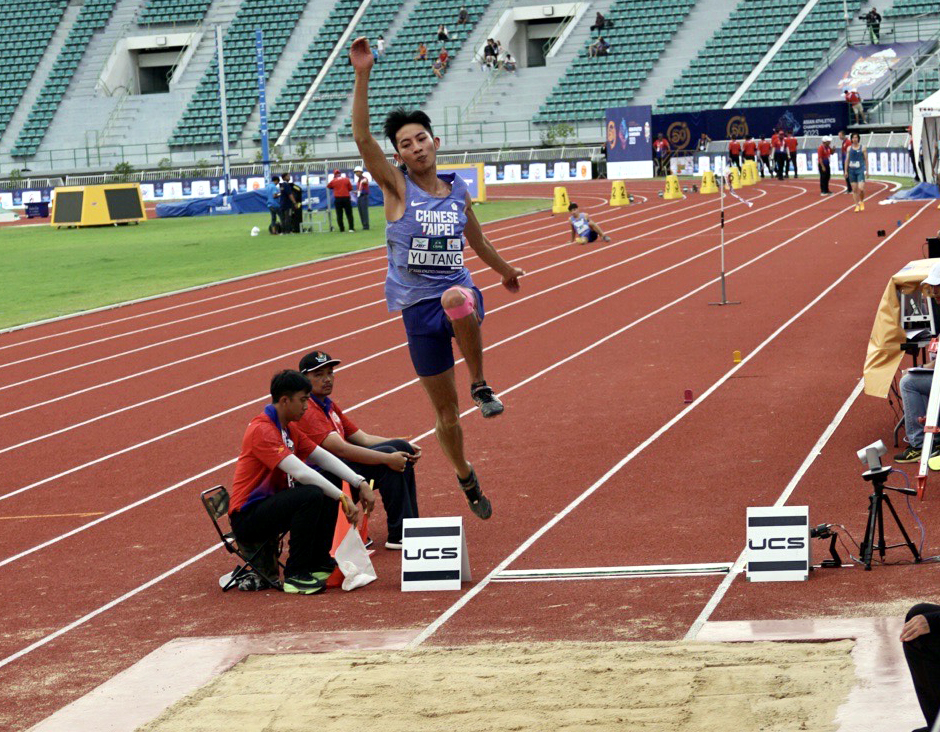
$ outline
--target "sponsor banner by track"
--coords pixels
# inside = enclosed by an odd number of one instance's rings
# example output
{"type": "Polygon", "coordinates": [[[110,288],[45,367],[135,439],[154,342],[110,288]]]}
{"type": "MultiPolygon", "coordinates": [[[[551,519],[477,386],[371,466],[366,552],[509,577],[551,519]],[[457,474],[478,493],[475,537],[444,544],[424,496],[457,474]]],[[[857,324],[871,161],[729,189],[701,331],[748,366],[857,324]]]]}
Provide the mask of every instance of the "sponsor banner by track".
{"type": "Polygon", "coordinates": [[[592,165],[590,161],[562,161],[483,164],[483,175],[486,185],[495,184],[544,181],[542,182],[556,182],[582,180],[590,180],[592,176],[592,165]]]}

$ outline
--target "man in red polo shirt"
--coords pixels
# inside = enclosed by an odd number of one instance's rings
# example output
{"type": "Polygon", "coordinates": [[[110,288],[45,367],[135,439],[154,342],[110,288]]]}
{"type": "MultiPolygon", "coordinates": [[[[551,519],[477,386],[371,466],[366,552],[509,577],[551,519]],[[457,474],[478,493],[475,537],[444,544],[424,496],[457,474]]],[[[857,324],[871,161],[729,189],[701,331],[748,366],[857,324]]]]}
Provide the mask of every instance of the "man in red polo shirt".
{"type": "Polygon", "coordinates": [[[385,548],[392,550],[401,549],[403,519],[419,517],[413,464],[420,458],[421,449],[404,440],[371,435],[354,424],[331,399],[334,385],[334,367],[342,362],[321,351],[314,351],[301,358],[299,370],[310,379],[312,385],[311,398],[313,403],[298,424],[300,431],[308,438],[339,458],[354,472],[374,481],[380,492],[387,517],[388,533],[385,548]]]}
{"type": "Polygon", "coordinates": [[[845,100],[854,114],[856,124],[864,124],[865,120],[864,111],[860,95],[857,90],[853,88],[844,90],[845,100]]]}
{"type": "Polygon", "coordinates": [[[305,413],[311,386],[309,380],[299,372],[287,370],[274,375],[270,387],[272,403],[250,422],[243,437],[230,496],[229,517],[237,541],[258,545],[276,538],[286,531],[290,531],[289,550],[283,585],[284,592],[295,594],[312,594],[322,591],[336,564],[330,555],[337,513],[335,501],[339,501],[350,523],[358,524],[359,508],[324,477],[307,464],[308,459],[359,489],[361,503],[368,513],[374,505],[374,495],[368,482],[303,434],[296,423],[305,413]]]}
{"type": "Polygon", "coordinates": [[[741,163],[740,159],[741,149],[741,145],[736,136],[732,135],[728,148],[731,164],[738,168],[739,172],[741,169],[741,163]]]}
{"type": "Polygon", "coordinates": [[[829,189],[829,182],[831,175],[830,163],[831,149],[831,137],[827,135],[822,138],[822,143],[818,146],[817,155],[818,161],[817,165],[819,170],[821,195],[828,195],[832,192],[829,189]]]}
{"type": "Polygon", "coordinates": [[[848,151],[851,146],[851,140],[844,130],[840,130],[838,134],[840,142],[840,163],[842,167],[843,174],[845,181],[845,193],[852,195],[852,189],[848,179],[848,174],[847,157],[848,151]]]}
{"type": "Polygon", "coordinates": [[[784,171],[786,166],[787,156],[785,138],[785,134],[783,130],[776,131],[771,139],[771,143],[773,150],[775,172],[778,180],[783,180],[784,171]]]}
{"type": "Polygon", "coordinates": [[[756,161],[757,144],[753,139],[751,135],[747,134],[744,142],[742,146],[743,161],[756,161]]]}
{"type": "Polygon", "coordinates": [[[348,178],[343,175],[338,168],[334,172],[334,177],[327,184],[327,188],[332,191],[334,198],[334,203],[340,232],[344,232],[343,211],[347,215],[350,233],[354,231],[354,227],[351,200],[352,183],[348,178]]]}
{"type": "Polygon", "coordinates": [[[773,176],[773,170],[770,161],[770,156],[772,148],[771,143],[764,137],[762,137],[758,144],[758,148],[760,159],[760,172],[761,178],[765,177],[764,169],[766,169],[771,176],[773,176]]]}
{"type": "Polygon", "coordinates": [[[668,171],[668,166],[670,147],[668,140],[665,139],[662,133],[658,133],[656,139],[653,143],[654,158],[656,165],[654,172],[654,176],[666,176],[668,171]]]}
{"type": "Polygon", "coordinates": [[[788,132],[785,139],[785,144],[787,152],[787,172],[786,177],[789,177],[789,171],[792,164],[793,170],[793,177],[798,179],[797,170],[797,156],[798,142],[796,138],[793,134],[788,132]]]}

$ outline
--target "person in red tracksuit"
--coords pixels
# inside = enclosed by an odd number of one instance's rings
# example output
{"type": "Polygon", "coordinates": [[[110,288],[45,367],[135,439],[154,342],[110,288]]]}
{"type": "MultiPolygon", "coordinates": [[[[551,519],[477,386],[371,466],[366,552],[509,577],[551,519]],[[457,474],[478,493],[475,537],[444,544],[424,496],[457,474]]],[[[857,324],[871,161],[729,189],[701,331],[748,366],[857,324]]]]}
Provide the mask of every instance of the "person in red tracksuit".
{"type": "Polygon", "coordinates": [[[764,137],[762,137],[758,144],[758,148],[760,163],[760,172],[761,178],[765,177],[764,169],[765,167],[770,174],[773,175],[773,170],[770,161],[770,155],[772,147],[770,142],[764,137]]]}
{"type": "Polygon", "coordinates": [[[731,164],[738,168],[739,172],[741,169],[741,163],[740,159],[741,149],[741,145],[736,136],[732,135],[728,148],[731,164]]]}
{"type": "Polygon", "coordinates": [[[796,180],[797,176],[797,159],[796,152],[798,148],[798,142],[794,135],[787,133],[785,141],[785,144],[787,152],[787,168],[786,177],[789,177],[789,170],[792,163],[793,175],[796,180]]]}
{"type": "Polygon", "coordinates": [[[757,145],[750,134],[748,133],[742,146],[743,160],[745,161],[755,161],[757,145]]]}
{"type": "Polygon", "coordinates": [[[771,144],[773,149],[774,159],[774,170],[778,180],[783,180],[783,176],[786,165],[786,156],[785,133],[781,130],[774,133],[771,139],[771,144]]]}
{"type": "Polygon", "coordinates": [[[848,173],[847,158],[848,150],[851,146],[851,140],[849,136],[847,136],[844,130],[840,130],[838,134],[841,146],[840,159],[845,180],[845,188],[844,192],[851,195],[852,193],[852,189],[848,179],[848,173]]]}

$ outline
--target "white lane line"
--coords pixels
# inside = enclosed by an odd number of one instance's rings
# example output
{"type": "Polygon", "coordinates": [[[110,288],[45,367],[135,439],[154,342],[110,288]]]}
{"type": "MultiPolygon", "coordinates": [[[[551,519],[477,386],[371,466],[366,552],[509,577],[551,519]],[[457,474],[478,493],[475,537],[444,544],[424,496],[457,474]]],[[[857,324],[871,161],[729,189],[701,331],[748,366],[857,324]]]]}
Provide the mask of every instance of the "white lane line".
{"type": "MultiPolygon", "coordinates": [[[[360,266],[372,262],[386,262],[384,252],[381,256],[361,259],[335,267],[313,271],[194,300],[123,317],[115,318],[91,325],[78,327],[0,346],[0,351],[47,340],[156,315],[162,313],[212,302],[257,290],[280,287],[288,283],[322,276],[329,273],[360,266]]],[[[0,335],[33,327],[101,312],[122,308],[127,306],[171,297],[217,286],[299,268],[308,267],[331,260],[377,251],[384,251],[385,244],[378,246],[347,252],[276,269],[247,274],[226,280],[199,285],[175,291],[110,305],[0,330],[0,335]]],[[[492,233],[505,234],[513,229],[524,227],[527,231],[532,222],[516,221],[520,218],[545,214],[543,210],[495,220],[482,225],[488,237],[492,233]],[[501,227],[493,225],[501,222],[510,222],[501,227]]],[[[600,209],[606,212],[610,210],[603,199],[598,199],[599,203],[588,207],[589,211],[600,209]]],[[[635,212],[642,213],[665,206],[670,203],[661,203],[635,212]]]]}
{"type": "MultiPolygon", "coordinates": [[[[451,617],[529,547],[598,489],[624,465],[674,425],[724,383],[793,322],[820,300],[850,273],[879,249],[885,242],[881,243],[858,262],[817,298],[783,325],[736,366],[730,370],[697,399],[634,450],[534,534],[498,565],[480,582],[464,595],[411,642],[407,647],[417,647],[432,635],[451,617]]],[[[218,549],[215,545],[142,585],[0,661],[2,667],[78,627],[127,599],[175,574],[218,549]]],[[[685,299],[717,282],[715,278],[679,299],[685,299]]],[[[765,256],[765,253],[731,270],[728,274],[739,271],[765,256]]],[[[84,529],[80,527],[68,534],[73,535],[84,529]]],[[[55,539],[43,544],[47,546],[59,540],[55,539]]],[[[559,363],[571,360],[574,354],[559,363]]],[[[606,342],[610,337],[606,337],[598,342],[606,342]]],[[[7,563],[12,559],[1,562],[0,567],[7,563]]],[[[204,474],[223,466],[217,466],[204,474]]],[[[554,367],[541,372],[545,374],[554,367]]],[[[233,464],[234,460],[222,465],[233,464]]],[[[925,206],[911,220],[924,210],[925,206]]],[[[671,303],[659,310],[666,309],[671,303]]],[[[590,347],[581,351],[586,352],[590,347]]]]}
{"type": "MultiPolygon", "coordinates": [[[[0,329],[0,335],[126,307],[199,291],[223,285],[307,267],[372,251],[384,250],[385,244],[341,253],[271,269],[246,274],[176,290],[112,304],[78,312],[0,329]]],[[[256,285],[125,317],[112,319],[93,325],[80,327],[10,344],[0,346],[1,350],[100,327],[225,298],[251,291],[279,286],[285,282],[300,280],[360,265],[361,260],[335,267],[306,273],[293,277],[256,285]]],[[[540,215],[542,210],[492,220],[483,225],[485,231],[495,224],[510,222],[506,227],[525,226],[525,222],[511,223],[516,219],[529,216],[540,215]]],[[[386,259],[382,256],[365,261],[378,261],[386,259]]]]}
{"type": "MultiPolygon", "coordinates": [[[[661,312],[669,310],[675,303],[685,299],[713,285],[719,278],[713,278],[694,290],[675,300],[670,301],[656,310],[633,321],[614,333],[608,335],[582,349],[528,377],[520,382],[500,391],[504,395],[512,392],[532,382],[562,365],[584,354],[661,312]]],[[[6,565],[106,521],[127,511],[129,507],[125,507],[75,528],[65,534],[53,538],[1,561],[0,568],[6,565]]],[[[151,495],[137,501],[133,506],[141,505],[180,487],[224,468],[234,465],[237,460],[233,458],[151,495]]],[[[346,409],[349,412],[418,382],[416,378],[346,409]]],[[[794,236],[770,250],[751,259],[728,273],[737,272],[800,237],[794,236]]],[[[19,489],[14,493],[0,496],[0,500],[53,480],[62,476],[54,476],[38,483],[19,489]]],[[[412,439],[416,442],[434,433],[433,428],[412,439]]],[[[832,218],[842,214],[836,214],[820,222],[804,233],[811,231],[826,223],[832,218]]],[[[485,350],[496,347],[517,336],[513,336],[488,346],[485,350]]],[[[460,416],[463,417],[475,411],[475,407],[463,411],[460,416]]],[[[96,459],[92,464],[96,464],[115,455],[96,459]]],[[[121,449],[118,454],[122,454],[138,447],[121,449]]],[[[68,470],[63,475],[74,472],[84,466],[68,470]]],[[[562,314],[551,319],[557,320],[565,316],[562,314]]],[[[671,265],[673,269],[682,264],[671,265]]],[[[527,330],[534,330],[537,325],[527,330]]]]}
{"type": "MultiPolygon", "coordinates": [[[[78,389],[74,389],[64,394],[33,404],[25,405],[0,414],[0,420],[42,406],[55,403],[99,389],[143,376],[152,373],[267,338],[379,305],[385,302],[381,299],[338,311],[307,321],[293,324],[284,328],[272,331],[181,358],[104,382],[78,389]]],[[[606,245],[602,247],[593,248],[581,254],[553,262],[543,267],[528,271],[527,277],[558,267],[563,266],[587,257],[634,242],[647,239],[648,234],[644,234],[606,245]]],[[[85,366],[112,359],[138,351],[145,351],[154,346],[166,344],[171,341],[163,341],[90,362],[66,368],[45,376],[56,375],[85,366]]],[[[637,259],[647,256],[671,245],[719,227],[713,224],[690,235],[676,239],[665,245],[649,249],[633,257],[637,259]]],[[[675,226],[680,226],[690,221],[709,214],[703,214],[662,226],[651,233],[667,230],[675,226]]],[[[569,244],[560,245],[518,258],[517,262],[527,258],[560,249],[569,248],[569,244]]],[[[389,319],[382,320],[353,332],[358,333],[365,329],[379,327],[398,320],[397,316],[389,319]]],[[[1,391],[45,377],[39,376],[4,386],[0,386],[1,391]]],[[[480,288],[484,291],[497,287],[499,283],[480,288]]],[[[798,196],[798,194],[778,203],[773,205],[780,205],[798,196]]],[[[195,334],[190,334],[172,340],[180,340],[191,337],[195,334]]],[[[741,218],[758,213],[754,211],[750,214],[743,214],[741,218]]],[[[482,268],[472,274],[483,272],[487,268],[482,268]]],[[[610,229],[611,232],[619,231],[620,227],[610,229]]],[[[254,366],[269,362],[274,359],[269,359],[254,366]]],[[[320,344],[326,342],[321,339],[320,344]]]]}
{"type": "MultiPolygon", "coordinates": [[[[440,627],[486,587],[497,575],[505,569],[540,538],[601,487],[623,467],[680,421],[739,371],[792,324],[821,301],[853,272],[883,247],[892,237],[888,237],[878,244],[848,269],[808,304],[778,328],[741,361],[709,387],[706,391],[639,445],[539,529],[493,569],[476,585],[460,598],[410,643],[408,647],[416,647],[433,635],[440,627]]],[[[927,204],[906,222],[912,221],[931,204],[927,204]]],[[[734,574],[734,569],[721,583],[729,583],[734,574]]],[[[748,265],[742,265],[727,272],[731,274],[748,265]]],[[[671,303],[664,307],[672,307],[671,303]]]]}
{"type": "MultiPolygon", "coordinates": [[[[313,305],[343,297],[347,295],[381,287],[381,282],[377,281],[363,286],[275,310],[267,311],[237,320],[228,321],[219,325],[175,336],[59,369],[55,371],[0,385],[0,392],[40,380],[143,352],[155,348],[199,337],[292,311],[308,308],[313,305]]],[[[312,324],[323,318],[297,324],[225,346],[231,348],[312,324]]],[[[524,254],[512,261],[518,263],[530,258],[539,257],[570,246],[566,243],[524,254]]],[[[328,317],[336,317],[385,303],[384,298],[332,313],[328,317]]],[[[672,217],[671,213],[657,216],[642,222],[629,223],[623,226],[612,228],[610,232],[620,231],[655,219],[672,217]]],[[[670,226],[680,226],[689,221],[706,216],[713,212],[707,212],[697,216],[676,220],[670,226]]],[[[591,250],[591,254],[641,238],[635,237],[604,247],[591,250]]],[[[218,349],[163,365],[170,366],[207,354],[216,353],[218,349]]],[[[528,243],[558,239],[558,234],[554,233],[536,239],[528,243]]],[[[32,360],[33,356],[0,365],[0,368],[32,360]]],[[[476,274],[487,271],[489,267],[482,267],[471,273],[476,274]]],[[[149,371],[133,374],[138,376],[149,371]]],[[[579,257],[573,257],[568,261],[573,261],[579,257]]]]}
{"type": "Polygon", "coordinates": [[[9,664],[79,627],[116,606],[150,588],[221,548],[220,544],[216,544],[171,569],[98,608],[67,625],[45,636],[26,647],[0,660],[0,669],[9,664]]]}
{"type": "MultiPolygon", "coordinates": [[[[775,508],[784,505],[805,474],[822,451],[863,390],[864,381],[860,379],[848,397],[808,454],[780,496],[774,503],[775,508]]],[[[699,633],[729,589],[733,581],[744,569],[746,550],[742,550],[737,558],[728,574],[722,581],[684,636],[683,640],[694,641],[699,633]]]]}
{"type": "MultiPolygon", "coordinates": [[[[192,321],[280,299],[286,296],[333,286],[343,282],[386,272],[386,266],[362,270],[355,273],[300,287],[219,308],[118,333],[35,354],[15,360],[0,363],[0,369],[96,345],[103,343],[192,321]]],[[[376,282],[370,282],[367,286],[344,290],[338,294],[301,303],[290,308],[266,312],[243,320],[230,322],[221,327],[229,327],[261,318],[278,314],[294,308],[301,308],[375,287],[376,282]]],[[[549,230],[558,235],[559,221],[549,225],[525,229],[528,234],[549,230]]],[[[501,247],[500,252],[506,252],[527,246],[532,242],[501,247]]],[[[308,279],[310,274],[277,282],[278,286],[295,279],[308,279]]],[[[23,341],[5,346],[0,346],[0,350],[15,347],[30,341],[23,341]]],[[[386,256],[370,258],[367,262],[386,262],[386,256]]],[[[510,237],[491,237],[487,236],[493,242],[499,242],[510,237]]],[[[97,324],[88,328],[99,329],[116,321],[103,324],[97,324]]],[[[472,262],[479,257],[468,256],[466,262],[472,262]]],[[[602,223],[612,220],[617,217],[607,217],[602,223]]],[[[43,338],[57,337],[64,334],[54,334],[43,338]]],[[[546,249],[539,253],[548,253],[553,249],[546,249]]],[[[548,236],[534,241],[544,241],[548,236]]],[[[198,335],[210,331],[201,331],[198,335]]]]}
{"type": "MultiPolygon", "coordinates": [[[[109,417],[132,410],[229,377],[267,363],[273,362],[315,347],[311,345],[288,354],[281,354],[262,363],[228,371],[224,374],[141,401],[137,402],[59,429],[46,432],[40,435],[0,449],[2,454],[49,439],[109,417]]],[[[720,247],[713,247],[628,284],[538,324],[490,346],[483,350],[505,343],[577,312],[598,302],[716,251],[720,247]]],[[[598,275],[683,240],[678,239],[639,255],[635,255],[512,301],[487,312],[494,314],[510,307],[514,307],[563,287],[571,286],[582,280],[598,275]]],[[[208,417],[142,443],[149,444],[171,434],[177,434],[184,430],[238,410],[266,398],[262,396],[249,402],[229,408],[208,417]]],[[[320,342],[335,342],[396,320],[395,317],[320,342]]],[[[357,365],[405,346],[404,342],[348,364],[344,368],[357,365]]],[[[726,245],[762,229],[775,225],[779,220],[729,239],[726,245]]],[[[814,203],[788,214],[795,215],[815,205],[814,203]]],[[[559,265],[553,264],[545,268],[533,271],[530,275],[559,265]]],[[[0,495],[0,500],[7,498],[13,494],[0,495]]],[[[494,284],[481,289],[485,290],[498,286],[494,284]]],[[[406,382],[402,387],[416,383],[415,381],[406,382]]],[[[15,411],[25,411],[30,407],[22,407],[15,411]]],[[[684,238],[691,238],[699,234],[695,233],[684,238]]],[[[32,483],[27,489],[38,485],[32,483]]],[[[49,478],[38,484],[49,482],[49,478]]],[[[63,477],[63,473],[53,477],[63,477]]]]}

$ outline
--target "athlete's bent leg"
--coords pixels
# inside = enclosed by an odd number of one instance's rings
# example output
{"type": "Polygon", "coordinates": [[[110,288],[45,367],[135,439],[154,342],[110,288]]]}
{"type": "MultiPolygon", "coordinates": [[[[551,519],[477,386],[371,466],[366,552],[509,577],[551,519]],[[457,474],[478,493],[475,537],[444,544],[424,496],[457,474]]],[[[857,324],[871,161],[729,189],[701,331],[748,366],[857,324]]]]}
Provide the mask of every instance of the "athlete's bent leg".
{"type": "Polygon", "coordinates": [[[483,366],[482,338],[480,324],[476,311],[473,292],[464,287],[451,287],[441,296],[441,303],[445,313],[451,322],[459,349],[464,357],[473,383],[484,381],[483,366]]]}

